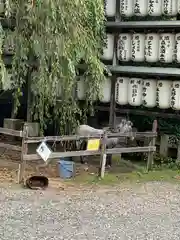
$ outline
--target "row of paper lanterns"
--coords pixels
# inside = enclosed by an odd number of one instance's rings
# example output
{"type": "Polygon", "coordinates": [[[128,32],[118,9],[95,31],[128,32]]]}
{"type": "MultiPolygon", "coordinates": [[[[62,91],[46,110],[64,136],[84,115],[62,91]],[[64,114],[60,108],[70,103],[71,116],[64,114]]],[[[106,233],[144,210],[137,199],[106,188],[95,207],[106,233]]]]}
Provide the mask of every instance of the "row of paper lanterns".
{"type": "Polygon", "coordinates": [[[146,15],[155,16],[160,16],[162,15],[173,16],[177,15],[180,11],[180,0],[105,0],[105,4],[106,16],[109,17],[114,17],[116,14],[116,9],[117,1],[121,2],[120,3],[120,15],[125,17],[140,16],[148,16],[146,15]]]}
{"type": "MultiPolygon", "coordinates": [[[[130,105],[136,107],[143,105],[148,108],[158,107],[164,109],[172,108],[176,110],[180,110],[180,81],[159,80],[151,79],[132,78],[124,77],[118,77],[116,82],[115,89],[115,97],[116,103],[122,106],[125,105],[130,105]]],[[[111,99],[111,78],[106,78],[102,86],[101,91],[101,96],[100,101],[103,103],[109,103],[111,99]]],[[[79,100],[85,100],[86,96],[86,86],[83,78],[80,78],[77,85],[77,96],[79,100]]],[[[12,74],[10,71],[7,76],[9,81],[5,82],[3,87],[5,91],[6,90],[11,89],[12,82],[10,80],[12,74]]],[[[61,88],[57,90],[60,97],[61,95],[61,88]]]]}
{"type": "MultiPolygon", "coordinates": [[[[117,56],[120,61],[129,62],[127,61],[142,62],[144,61],[149,62],[156,62],[160,61],[161,62],[170,63],[174,61],[180,63],[180,33],[176,34],[168,33],[160,33],[162,34],[152,33],[147,34],[137,33],[132,34],[128,33],[123,33],[119,35],[117,46],[117,56]]],[[[112,60],[114,51],[114,34],[107,34],[107,46],[103,50],[102,60],[112,60]]]]}
{"type": "MultiPolygon", "coordinates": [[[[117,46],[117,56],[120,61],[129,62],[127,61],[142,62],[144,61],[149,62],[156,62],[160,61],[161,62],[170,63],[174,61],[180,63],[180,33],[175,34],[171,33],[150,33],[146,34],[140,33],[136,33],[132,34],[128,33],[120,33],[119,36],[117,46]]],[[[107,34],[107,46],[103,50],[102,60],[112,60],[114,52],[114,34],[107,34]]],[[[14,48],[14,40],[12,32],[8,32],[7,36],[4,41],[4,46],[3,44],[5,54],[13,54],[14,48]]]]}
{"type": "MultiPolygon", "coordinates": [[[[151,79],[131,78],[123,77],[119,77],[116,82],[115,89],[115,95],[116,103],[120,105],[130,105],[136,107],[143,105],[148,108],[158,107],[164,109],[172,108],[176,110],[180,110],[180,81],[157,80],[151,79]]],[[[111,81],[108,77],[104,83],[102,87],[102,98],[99,100],[104,103],[109,103],[111,98],[111,81]]],[[[79,100],[85,100],[85,89],[86,89],[84,81],[82,79],[78,82],[77,91],[77,96],[79,100]]]]}

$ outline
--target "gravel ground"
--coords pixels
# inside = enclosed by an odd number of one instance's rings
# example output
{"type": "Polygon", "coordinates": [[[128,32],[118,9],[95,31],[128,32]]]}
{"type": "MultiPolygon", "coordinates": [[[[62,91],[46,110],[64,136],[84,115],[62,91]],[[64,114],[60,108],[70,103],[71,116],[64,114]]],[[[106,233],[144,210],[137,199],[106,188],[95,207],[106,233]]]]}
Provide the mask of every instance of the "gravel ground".
{"type": "Polygon", "coordinates": [[[0,188],[0,240],[13,240],[36,239],[40,240],[55,239],[59,240],[63,239],[67,240],[80,239],[84,240],[88,239],[92,240],[99,239],[117,239],[126,240],[147,239],[176,240],[180,239],[180,189],[178,185],[174,185],[167,183],[147,183],[149,184],[126,185],[122,185],[118,187],[103,187],[98,189],[76,190],[59,191],[51,189],[43,192],[39,191],[32,191],[21,189],[18,187],[4,187],[0,188]]]}

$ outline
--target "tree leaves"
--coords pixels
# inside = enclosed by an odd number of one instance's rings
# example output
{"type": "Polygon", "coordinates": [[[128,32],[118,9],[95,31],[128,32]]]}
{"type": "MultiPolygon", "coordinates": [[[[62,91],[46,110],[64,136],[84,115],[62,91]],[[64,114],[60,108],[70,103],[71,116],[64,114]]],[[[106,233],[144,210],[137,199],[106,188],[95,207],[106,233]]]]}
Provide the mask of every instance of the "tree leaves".
{"type": "Polygon", "coordinates": [[[29,59],[30,55],[36,57],[38,67],[35,69],[35,73],[32,78],[32,89],[34,96],[35,106],[33,110],[43,126],[46,121],[46,117],[54,118],[59,121],[62,134],[68,130],[72,131],[82,117],[88,110],[88,106],[92,106],[93,99],[96,99],[99,94],[101,85],[104,80],[104,66],[101,62],[99,57],[104,43],[104,23],[105,19],[104,14],[104,0],[70,0],[66,1],[62,0],[6,0],[6,16],[11,16],[15,6],[16,9],[15,52],[13,63],[13,71],[16,75],[14,92],[16,92],[16,99],[19,94],[17,89],[21,89],[26,79],[27,72],[30,68],[25,59],[29,59]],[[82,61],[86,67],[84,74],[88,87],[86,90],[86,104],[82,110],[75,97],[75,91],[77,79],[77,67],[82,61]],[[59,98],[58,91],[54,91],[61,86],[61,103],[57,102],[59,98]],[[50,117],[48,113],[53,108],[54,110],[50,117]],[[67,128],[67,124],[72,128],[67,128]]]}

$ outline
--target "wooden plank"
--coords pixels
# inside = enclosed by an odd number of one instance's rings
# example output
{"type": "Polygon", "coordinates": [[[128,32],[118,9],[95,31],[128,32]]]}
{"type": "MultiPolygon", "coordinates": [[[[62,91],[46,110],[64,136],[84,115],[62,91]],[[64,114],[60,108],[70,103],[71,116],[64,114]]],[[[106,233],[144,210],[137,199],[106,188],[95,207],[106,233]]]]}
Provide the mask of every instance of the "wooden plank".
{"type": "MultiPolygon", "coordinates": [[[[118,65],[114,66],[112,65],[108,65],[109,70],[114,74],[129,74],[137,76],[137,75],[140,76],[145,75],[150,77],[151,76],[156,76],[163,77],[161,76],[168,77],[179,77],[180,75],[180,69],[178,68],[173,68],[165,67],[167,68],[162,67],[158,67],[140,66],[126,66],[118,65]]],[[[134,23],[136,24],[135,20],[134,23]]]]}
{"type": "Polygon", "coordinates": [[[125,29],[125,31],[129,30],[130,29],[134,29],[132,30],[139,29],[137,30],[141,29],[152,28],[156,30],[159,29],[166,29],[170,30],[176,28],[180,29],[180,21],[174,20],[161,20],[159,21],[116,21],[106,21],[106,27],[110,29],[112,32],[112,29],[116,31],[114,32],[119,32],[120,30],[125,29]]]}
{"type": "Polygon", "coordinates": [[[123,148],[119,148],[107,149],[107,154],[111,154],[116,155],[116,154],[118,155],[122,153],[136,153],[154,151],[152,152],[156,151],[156,147],[154,146],[150,146],[152,147],[146,146],[148,147],[135,147],[123,148]]]}
{"type": "MultiPolygon", "coordinates": [[[[148,153],[147,167],[147,171],[151,170],[154,163],[154,151],[153,153],[152,151],[148,153]]],[[[154,120],[152,128],[152,132],[157,133],[157,120],[154,120]]],[[[156,137],[154,137],[150,140],[149,147],[151,147],[155,146],[156,141],[156,137]]]]}
{"type": "Polygon", "coordinates": [[[9,135],[13,136],[22,137],[23,135],[22,131],[19,131],[11,129],[4,128],[0,128],[0,133],[2,134],[9,135]]]}
{"type": "MultiPolygon", "coordinates": [[[[56,152],[52,153],[49,159],[58,159],[62,157],[71,157],[86,156],[101,155],[101,151],[72,151],[68,152],[56,152]]],[[[156,147],[130,147],[128,148],[119,148],[109,149],[107,150],[107,154],[112,154],[114,155],[122,153],[142,152],[156,151],[156,147]]],[[[42,158],[37,154],[24,154],[23,158],[25,159],[23,160],[30,161],[39,160],[42,158]]]]}
{"type": "MultiPolygon", "coordinates": [[[[109,126],[112,128],[116,127],[115,126],[116,113],[115,110],[116,105],[115,96],[115,88],[116,80],[116,76],[113,76],[112,80],[111,91],[111,95],[110,106],[109,121],[109,126]]],[[[114,42],[114,45],[116,45],[116,42],[114,42]]]]}
{"type": "Polygon", "coordinates": [[[107,156],[106,151],[107,150],[106,147],[106,133],[103,137],[102,142],[101,154],[100,169],[100,177],[103,178],[104,178],[105,172],[106,160],[107,156]]]}
{"type": "MultiPolygon", "coordinates": [[[[119,107],[115,109],[117,113],[120,113],[127,116],[127,114],[143,116],[146,115],[144,116],[149,116],[160,117],[168,119],[170,118],[171,119],[179,119],[180,121],[180,114],[174,113],[158,112],[151,111],[147,110],[131,109],[123,109],[119,107]]],[[[108,112],[110,111],[110,107],[108,106],[95,106],[95,109],[101,111],[108,112]]]]}
{"type": "MultiPolygon", "coordinates": [[[[43,141],[62,141],[76,141],[84,139],[101,138],[102,138],[102,135],[99,135],[95,134],[97,135],[84,136],[76,135],[60,136],[56,136],[38,137],[29,137],[24,141],[27,143],[39,143],[43,141]]],[[[107,134],[108,139],[109,138],[118,137],[132,137],[132,136],[136,138],[137,137],[152,137],[157,136],[157,134],[152,132],[139,132],[135,133],[117,133],[107,134]]]]}
{"type": "Polygon", "coordinates": [[[29,144],[25,143],[25,140],[28,136],[28,125],[29,124],[25,123],[23,129],[22,147],[21,150],[21,162],[19,166],[18,177],[18,181],[19,185],[21,183],[23,183],[25,170],[26,164],[26,159],[24,159],[24,155],[27,155],[28,151],[28,145],[29,144]]]}
{"type": "Polygon", "coordinates": [[[14,145],[10,144],[2,143],[0,141],[0,148],[7,148],[5,149],[16,151],[20,151],[21,153],[21,146],[14,145]]]}
{"type": "Polygon", "coordinates": [[[88,139],[99,138],[103,137],[101,135],[89,136],[83,137],[85,136],[70,135],[68,136],[55,136],[39,137],[28,137],[25,142],[28,143],[39,143],[43,141],[51,142],[64,141],[77,141],[83,139],[88,139]]]}
{"type": "Polygon", "coordinates": [[[124,133],[113,133],[107,134],[108,139],[109,138],[118,137],[136,137],[134,138],[139,137],[153,137],[157,136],[157,133],[153,133],[152,131],[147,132],[149,131],[145,132],[140,132],[124,133]]]}
{"type": "MultiPolygon", "coordinates": [[[[56,159],[56,158],[58,159],[62,157],[62,158],[65,157],[70,157],[87,156],[100,155],[101,153],[101,151],[71,151],[69,152],[58,152],[52,153],[49,159],[56,159]]],[[[25,154],[24,157],[25,160],[28,161],[41,160],[41,157],[37,154],[25,154]]]]}

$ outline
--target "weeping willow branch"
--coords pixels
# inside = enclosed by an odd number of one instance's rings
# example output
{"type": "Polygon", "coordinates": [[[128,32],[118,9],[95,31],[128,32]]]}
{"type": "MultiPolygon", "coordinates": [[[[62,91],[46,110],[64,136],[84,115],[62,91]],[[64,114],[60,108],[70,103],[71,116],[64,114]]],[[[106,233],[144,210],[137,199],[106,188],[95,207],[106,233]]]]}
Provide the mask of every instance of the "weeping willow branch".
{"type": "Polygon", "coordinates": [[[14,75],[14,96],[16,104],[16,110],[19,105],[18,100],[22,94],[22,90],[25,83],[27,74],[29,67],[28,63],[29,55],[33,56],[37,63],[36,71],[33,72],[31,82],[31,90],[34,96],[34,105],[33,110],[34,118],[39,120],[43,128],[47,118],[55,117],[59,121],[61,133],[64,133],[67,129],[67,125],[71,125],[71,132],[92,105],[93,99],[97,99],[100,93],[100,87],[104,79],[104,66],[100,60],[101,51],[104,44],[104,0],[67,0],[69,1],[59,0],[6,0],[6,16],[13,16],[15,13],[16,25],[14,33],[15,47],[13,62],[12,66],[14,75]],[[85,81],[87,85],[86,94],[86,104],[83,109],[80,108],[77,101],[74,97],[75,87],[76,89],[78,71],[77,66],[82,62],[88,67],[84,73],[85,81]],[[58,97],[57,89],[61,88],[61,102],[57,104],[58,97]]]}

